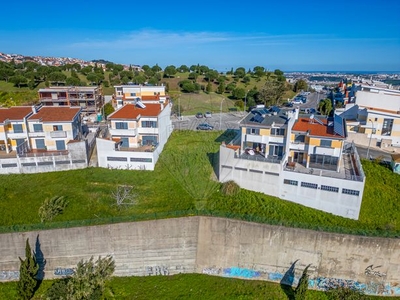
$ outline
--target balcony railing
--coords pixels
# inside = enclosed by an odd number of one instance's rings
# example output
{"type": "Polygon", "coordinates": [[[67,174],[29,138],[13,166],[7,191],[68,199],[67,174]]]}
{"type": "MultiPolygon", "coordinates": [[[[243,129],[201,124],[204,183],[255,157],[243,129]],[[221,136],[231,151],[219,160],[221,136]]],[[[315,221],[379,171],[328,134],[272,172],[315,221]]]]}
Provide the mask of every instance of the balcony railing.
{"type": "Polygon", "coordinates": [[[50,132],[50,137],[53,138],[63,138],[67,137],[67,132],[65,131],[54,131],[50,132]]]}

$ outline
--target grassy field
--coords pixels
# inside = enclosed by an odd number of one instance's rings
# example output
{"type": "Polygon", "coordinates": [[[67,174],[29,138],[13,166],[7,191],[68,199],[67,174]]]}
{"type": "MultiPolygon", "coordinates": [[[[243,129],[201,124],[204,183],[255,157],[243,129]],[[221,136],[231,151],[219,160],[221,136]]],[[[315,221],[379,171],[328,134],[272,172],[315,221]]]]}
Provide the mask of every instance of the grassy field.
{"type": "MultiPolygon", "coordinates": [[[[160,299],[197,299],[201,300],[206,299],[230,299],[234,300],[241,299],[285,300],[290,299],[279,284],[269,282],[252,280],[244,280],[211,276],[200,274],[178,274],[180,275],[166,276],[128,277],[114,277],[108,284],[109,295],[112,293],[113,297],[109,296],[104,299],[133,299],[137,300],[160,299]]],[[[0,283],[0,299],[17,299],[16,286],[16,282],[0,283]]],[[[34,300],[44,299],[45,292],[51,285],[53,281],[45,280],[35,294],[34,300]]],[[[308,290],[306,300],[327,300],[329,299],[324,292],[308,290]]],[[[370,296],[365,299],[381,299],[384,297],[370,296]]],[[[394,300],[400,299],[400,297],[389,297],[394,300]]]]}
{"type": "MultiPolygon", "coordinates": [[[[351,233],[365,235],[400,236],[400,181],[398,176],[385,167],[374,162],[362,161],[367,178],[360,217],[358,221],[348,219],[319,211],[263,194],[242,189],[237,196],[224,196],[220,191],[221,184],[217,181],[215,173],[218,163],[218,149],[222,140],[229,141],[233,134],[218,132],[175,131],[172,135],[157,163],[155,171],[115,170],[96,168],[51,173],[7,175],[0,176],[0,208],[2,215],[0,222],[0,231],[25,230],[14,225],[41,223],[37,212],[44,199],[56,196],[63,196],[70,202],[65,212],[57,217],[53,222],[63,222],[90,219],[101,223],[109,222],[111,218],[154,218],[153,214],[162,214],[173,211],[180,211],[184,214],[192,214],[194,209],[217,215],[241,218],[246,220],[321,230],[351,233]],[[118,185],[131,185],[136,196],[137,204],[123,209],[118,209],[112,196],[118,185]]],[[[64,222],[56,226],[68,226],[64,222]]]]}

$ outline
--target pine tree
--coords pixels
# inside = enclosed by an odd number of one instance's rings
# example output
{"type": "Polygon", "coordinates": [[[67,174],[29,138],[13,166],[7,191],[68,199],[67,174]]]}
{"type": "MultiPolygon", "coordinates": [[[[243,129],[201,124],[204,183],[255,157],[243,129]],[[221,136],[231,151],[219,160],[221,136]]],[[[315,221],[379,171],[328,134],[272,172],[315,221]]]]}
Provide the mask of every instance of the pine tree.
{"type": "Polygon", "coordinates": [[[307,273],[308,269],[310,266],[309,264],[303,271],[302,275],[296,288],[294,292],[294,299],[297,300],[304,300],[306,299],[306,295],[308,288],[308,282],[309,276],[307,273]]]}
{"type": "Polygon", "coordinates": [[[36,275],[38,274],[39,269],[39,265],[36,261],[35,257],[33,255],[29,242],[29,237],[26,241],[25,254],[25,261],[19,257],[21,263],[20,268],[20,276],[19,281],[17,287],[18,294],[21,299],[30,299],[33,297],[37,283],[36,275]]]}

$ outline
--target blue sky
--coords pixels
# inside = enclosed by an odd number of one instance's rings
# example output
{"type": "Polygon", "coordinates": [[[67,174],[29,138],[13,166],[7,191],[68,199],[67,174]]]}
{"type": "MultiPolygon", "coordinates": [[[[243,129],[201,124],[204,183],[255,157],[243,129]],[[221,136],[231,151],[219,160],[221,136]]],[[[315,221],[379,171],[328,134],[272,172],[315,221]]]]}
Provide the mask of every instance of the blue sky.
{"type": "Polygon", "coordinates": [[[222,72],[232,68],[262,66],[269,70],[280,69],[284,71],[400,71],[400,0],[307,1],[274,1],[266,0],[244,1],[122,1],[31,1],[21,0],[15,7],[11,5],[3,12],[0,29],[0,52],[30,55],[73,57],[86,60],[103,59],[123,64],[152,65],[157,64],[161,67],[200,64],[222,72]]]}

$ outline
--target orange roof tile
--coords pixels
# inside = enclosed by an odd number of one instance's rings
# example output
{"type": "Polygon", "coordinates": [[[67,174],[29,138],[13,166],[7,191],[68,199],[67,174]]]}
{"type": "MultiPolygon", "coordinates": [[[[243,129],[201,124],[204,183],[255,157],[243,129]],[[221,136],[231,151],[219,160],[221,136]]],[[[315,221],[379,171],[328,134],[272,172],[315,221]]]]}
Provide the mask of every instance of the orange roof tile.
{"type": "Polygon", "coordinates": [[[327,120],[325,119],[319,119],[324,125],[320,124],[316,121],[314,120],[310,120],[310,118],[299,118],[294,125],[292,129],[293,131],[308,132],[310,136],[327,137],[336,138],[340,138],[344,139],[345,138],[337,134],[333,131],[334,127],[332,126],[327,126],[327,120]]]}
{"type": "Polygon", "coordinates": [[[21,107],[1,108],[0,109],[0,123],[4,123],[6,119],[13,120],[23,120],[23,118],[28,116],[32,111],[32,107],[24,106],[19,106],[21,107]]]}
{"type": "Polygon", "coordinates": [[[28,121],[35,120],[39,120],[39,119],[43,122],[66,122],[71,121],[74,119],[76,115],[80,113],[81,109],[80,107],[58,106],[60,107],[54,106],[44,106],[35,114],[34,114],[28,118],[28,121]]]}
{"type": "Polygon", "coordinates": [[[161,105],[159,104],[145,104],[146,108],[141,108],[132,104],[126,104],[118,110],[113,113],[109,116],[108,117],[109,120],[118,119],[137,119],[139,115],[147,117],[156,117],[160,114],[161,110],[161,105]]]}

